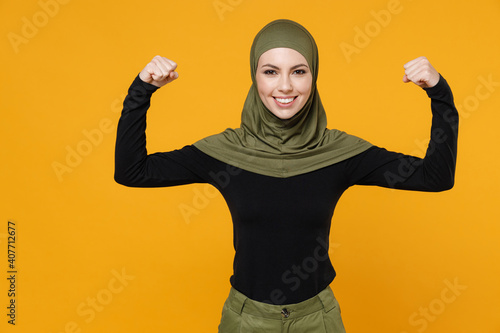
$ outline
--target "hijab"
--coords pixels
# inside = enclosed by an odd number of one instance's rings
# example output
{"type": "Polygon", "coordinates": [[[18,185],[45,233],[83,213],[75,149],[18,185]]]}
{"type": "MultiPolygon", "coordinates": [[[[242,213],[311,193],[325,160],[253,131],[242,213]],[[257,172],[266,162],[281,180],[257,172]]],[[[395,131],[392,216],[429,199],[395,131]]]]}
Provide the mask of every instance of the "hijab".
{"type": "Polygon", "coordinates": [[[314,39],[304,27],[293,21],[281,19],[269,23],[256,35],[251,48],[250,59],[252,83],[243,107],[240,127],[235,129],[230,128],[221,133],[207,137],[195,143],[195,147],[212,157],[233,166],[252,172],[268,176],[286,178],[310,172],[343,161],[364,151],[373,145],[368,142],[339,130],[326,128],[327,124],[326,114],[322,104],[316,84],[318,75],[318,51],[314,39]],[[302,109],[289,119],[280,119],[269,111],[262,101],[257,90],[256,75],[258,60],[263,53],[271,49],[284,47],[294,49],[304,56],[308,63],[313,77],[310,95],[302,109]]]}

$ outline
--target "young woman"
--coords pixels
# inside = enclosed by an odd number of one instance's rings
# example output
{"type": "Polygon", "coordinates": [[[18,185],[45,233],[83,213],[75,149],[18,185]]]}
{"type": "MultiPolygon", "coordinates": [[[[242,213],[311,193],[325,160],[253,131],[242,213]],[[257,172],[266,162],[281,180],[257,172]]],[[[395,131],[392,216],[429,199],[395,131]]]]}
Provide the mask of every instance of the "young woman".
{"type": "Polygon", "coordinates": [[[145,133],[147,112],[152,94],[159,88],[177,79],[176,62],[157,55],[139,74],[129,89],[117,131],[115,180],[122,185],[141,187],[172,186],[191,183],[210,183],[218,189],[226,200],[233,219],[235,256],[233,274],[230,280],[232,287],[223,308],[219,332],[345,332],[338,304],[329,286],[336,275],[328,256],[328,245],[331,220],[336,203],[347,188],[354,185],[374,185],[400,189],[426,191],[443,191],[453,187],[457,146],[458,116],[448,84],[423,56],[405,64],[404,82],[412,82],[424,89],[430,98],[433,117],[430,144],[424,159],[385,150],[344,132],[326,129],[326,117],[316,84],[318,73],[318,52],[314,39],[304,27],[290,20],[277,20],[266,25],[255,38],[250,52],[252,84],[243,108],[241,127],[208,137],[182,149],[164,153],[147,154],[145,133]]]}

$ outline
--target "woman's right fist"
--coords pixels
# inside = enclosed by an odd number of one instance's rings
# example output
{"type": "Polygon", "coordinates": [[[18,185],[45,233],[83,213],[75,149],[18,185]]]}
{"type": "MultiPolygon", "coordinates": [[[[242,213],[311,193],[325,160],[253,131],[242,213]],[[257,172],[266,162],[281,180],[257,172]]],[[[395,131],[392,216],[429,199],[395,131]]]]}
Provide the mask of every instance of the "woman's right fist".
{"type": "Polygon", "coordinates": [[[164,86],[166,84],[171,82],[179,77],[179,74],[174,70],[177,68],[177,64],[171,60],[164,57],[159,56],[155,56],[150,63],[148,63],[144,69],[140,72],[139,76],[141,80],[147,83],[160,87],[164,86]]]}

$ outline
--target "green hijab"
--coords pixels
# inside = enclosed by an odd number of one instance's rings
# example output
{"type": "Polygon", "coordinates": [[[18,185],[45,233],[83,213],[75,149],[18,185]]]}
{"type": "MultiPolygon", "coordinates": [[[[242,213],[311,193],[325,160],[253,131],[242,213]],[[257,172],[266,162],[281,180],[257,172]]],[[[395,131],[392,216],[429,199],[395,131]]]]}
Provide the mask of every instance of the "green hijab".
{"type": "Polygon", "coordinates": [[[276,20],[266,25],[257,35],[252,43],[250,58],[252,84],[243,107],[240,128],[228,129],[221,133],[202,139],[193,145],[208,155],[233,166],[262,175],[285,178],[310,172],[342,161],[358,154],[369,148],[371,144],[359,138],[338,130],[325,128],[327,124],[326,115],[316,85],[318,74],[318,51],[315,41],[308,31],[298,23],[288,20],[276,20]],[[311,70],[313,78],[311,93],[304,107],[290,119],[283,120],[277,117],[268,110],[260,98],[256,82],[256,73],[259,57],[268,50],[283,47],[294,49],[305,57],[311,70]]]}

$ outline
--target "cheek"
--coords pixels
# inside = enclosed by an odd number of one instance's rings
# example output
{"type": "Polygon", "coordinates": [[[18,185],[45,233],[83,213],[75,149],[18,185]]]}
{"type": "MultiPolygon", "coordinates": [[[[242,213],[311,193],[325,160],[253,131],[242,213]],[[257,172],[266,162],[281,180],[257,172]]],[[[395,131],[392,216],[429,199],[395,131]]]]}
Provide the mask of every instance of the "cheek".
{"type": "Polygon", "coordinates": [[[269,96],[271,94],[272,90],[268,81],[269,80],[266,80],[258,77],[256,78],[257,88],[258,92],[261,97],[261,98],[265,98],[269,96]]]}
{"type": "Polygon", "coordinates": [[[311,92],[312,88],[311,82],[307,80],[303,80],[305,81],[301,81],[296,87],[299,93],[305,97],[307,99],[309,96],[311,92]]]}

